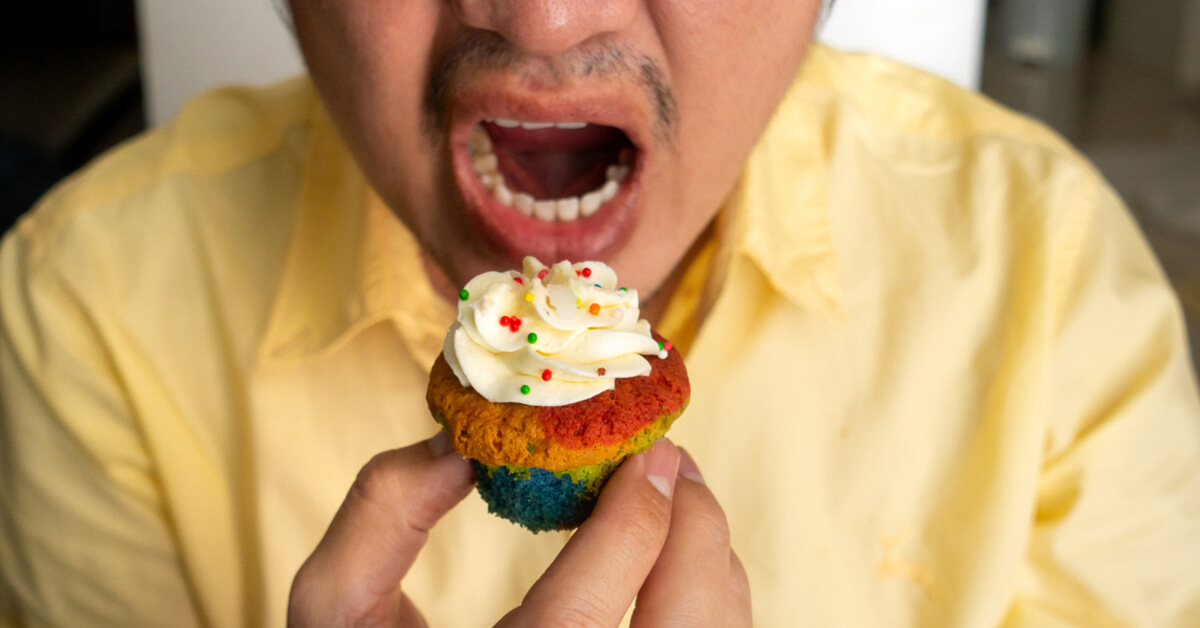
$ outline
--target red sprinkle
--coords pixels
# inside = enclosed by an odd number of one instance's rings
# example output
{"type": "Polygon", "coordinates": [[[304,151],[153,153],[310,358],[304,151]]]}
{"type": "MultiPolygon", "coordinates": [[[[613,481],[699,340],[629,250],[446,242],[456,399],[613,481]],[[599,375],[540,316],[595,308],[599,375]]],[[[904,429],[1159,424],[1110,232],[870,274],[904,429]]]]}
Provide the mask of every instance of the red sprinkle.
{"type": "Polygon", "coordinates": [[[606,372],[606,368],[600,367],[602,368],[598,368],[597,372],[599,376],[605,376],[606,372]]]}
{"type": "Polygon", "coordinates": [[[544,280],[548,273],[548,269],[544,269],[540,271],[539,271],[536,277],[540,280],[544,280]]]}
{"type": "Polygon", "coordinates": [[[576,270],[575,272],[577,276],[581,276],[582,272],[580,270],[576,270]]]}
{"type": "Polygon", "coordinates": [[[552,377],[552,372],[550,369],[546,369],[541,373],[541,378],[545,381],[550,381],[552,377]]]}
{"type": "Polygon", "coordinates": [[[519,330],[523,321],[519,317],[513,316],[509,317],[509,321],[508,325],[510,330],[515,333],[519,330]]]}
{"type": "Polygon", "coordinates": [[[502,316],[499,321],[500,325],[506,327],[510,325],[510,317],[506,316],[502,316]]]}
{"type": "Polygon", "coordinates": [[[664,350],[668,351],[668,352],[672,350],[673,344],[669,341],[664,341],[664,350]]]}
{"type": "Polygon", "coordinates": [[[590,278],[590,277],[592,273],[591,269],[585,267],[582,271],[582,276],[585,278],[590,278]]]}
{"type": "Polygon", "coordinates": [[[513,279],[516,283],[524,285],[523,284],[523,279],[520,277],[514,277],[513,279]]]}
{"type": "Polygon", "coordinates": [[[588,311],[592,315],[598,315],[601,309],[598,303],[592,303],[589,307],[588,311]]]}

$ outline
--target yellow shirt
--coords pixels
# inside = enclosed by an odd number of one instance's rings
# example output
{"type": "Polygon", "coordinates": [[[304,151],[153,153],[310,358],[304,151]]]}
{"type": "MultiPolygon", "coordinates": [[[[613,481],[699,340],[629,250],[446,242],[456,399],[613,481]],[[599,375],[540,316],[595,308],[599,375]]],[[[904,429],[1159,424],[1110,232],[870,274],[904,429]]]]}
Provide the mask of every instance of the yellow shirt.
{"type": "MultiPolygon", "coordinates": [[[[1091,167],[1043,128],[935,79],[877,59],[816,49],[786,97],[724,209],[716,241],[673,305],[663,330],[688,340],[693,402],[670,436],[693,453],[729,516],[734,545],[750,575],[757,624],[768,626],[1195,626],[1200,624],[1200,415],[1178,304],[1124,207],[1091,167]]],[[[452,312],[428,286],[413,238],[370,192],[305,80],[262,91],[228,90],[198,98],[172,123],[113,153],[60,186],[7,236],[0,252],[0,507],[0,616],[5,624],[96,626],[282,626],[290,579],[323,532],[359,468],[374,454],[435,433],[423,399],[426,377],[452,312]]],[[[533,535],[494,517],[472,495],[438,526],[404,586],[435,626],[488,625],[512,607],[565,541],[565,534],[533,535]]]]}

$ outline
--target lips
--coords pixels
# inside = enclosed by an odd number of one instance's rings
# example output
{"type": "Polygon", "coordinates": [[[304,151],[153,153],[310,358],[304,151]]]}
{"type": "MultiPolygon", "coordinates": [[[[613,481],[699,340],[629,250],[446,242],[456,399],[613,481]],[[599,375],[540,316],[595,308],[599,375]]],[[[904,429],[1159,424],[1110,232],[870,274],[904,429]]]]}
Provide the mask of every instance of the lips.
{"type": "Polygon", "coordinates": [[[466,217],[493,254],[512,264],[529,255],[552,260],[610,259],[624,246],[637,225],[642,210],[640,198],[642,174],[652,157],[644,113],[626,99],[595,97],[574,101],[558,96],[552,98],[495,93],[462,96],[456,103],[450,140],[456,184],[463,199],[466,217]]]}

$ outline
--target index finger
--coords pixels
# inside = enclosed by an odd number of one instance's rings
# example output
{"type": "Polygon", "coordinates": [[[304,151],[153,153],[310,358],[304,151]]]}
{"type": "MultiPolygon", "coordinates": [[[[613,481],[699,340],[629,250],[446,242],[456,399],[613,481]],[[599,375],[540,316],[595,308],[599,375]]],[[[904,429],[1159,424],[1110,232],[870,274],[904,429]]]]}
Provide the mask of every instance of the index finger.
{"type": "Polygon", "coordinates": [[[472,478],[469,463],[452,452],[443,431],[433,438],[408,447],[379,454],[363,467],[320,543],[298,573],[293,588],[346,600],[352,605],[356,596],[372,597],[390,594],[411,566],[427,537],[428,529],[471,490],[472,478]]]}
{"type": "Polygon", "coordinates": [[[654,565],[665,542],[670,524],[671,502],[679,460],[678,449],[663,438],[650,451],[628,458],[615,473],[603,490],[594,512],[575,534],[552,564],[529,591],[520,607],[502,619],[499,625],[615,625],[622,619],[654,565]]]}

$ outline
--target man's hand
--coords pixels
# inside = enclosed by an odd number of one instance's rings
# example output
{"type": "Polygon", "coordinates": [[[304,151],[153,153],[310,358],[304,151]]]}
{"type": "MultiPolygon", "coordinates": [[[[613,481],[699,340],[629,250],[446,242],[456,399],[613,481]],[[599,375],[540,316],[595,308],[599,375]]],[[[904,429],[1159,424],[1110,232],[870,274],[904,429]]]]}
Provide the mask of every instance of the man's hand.
{"type": "Polygon", "coordinates": [[[595,510],[525,597],[524,602],[501,620],[498,626],[617,626],[636,596],[637,602],[631,623],[635,626],[742,626],[751,625],[749,588],[743,567],[731,549],[725,515],[688,454],[665,439],[658,441],[651,451],[627,459],[605,486],[595,510]]]}
{"type": "MultiPolygon", "coordinates": [[[[750,624],[750,598],[745,572],[730,547],[726,518],[689,455],[663,439],[651,451],[629,458],[608,482],[591,517],[583,524],[518,607],[501,619],[499,626],[553,625],[616,626],[636,597],[633,625],[741,626],[750,624]]],[[[448,454],[448,442],[440,435],[430,441],[379,455],[364,468],[323,539],[295,577],[289,605],[289,626],[363,625],[420,626],[425,622],[399,585],[425,540],[429,528],[470,490],[470,467],[460,457],[448,454]]]]}
{"type": "Polygon", "coordinates": [[[399,585],[425,542],[432,526],[470,491],[473,481],[468,461],[453,453],[447,436],[441,431],[433,438],[411,446],[378,454],[362,468],[319,545],[297,572],[289,596],[288,625],[294,627],[361,626],[424,626],[424,619],[399,585]]]}

